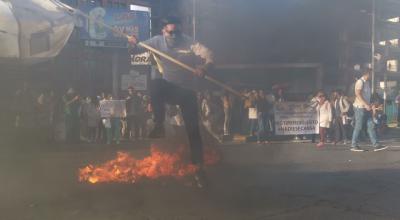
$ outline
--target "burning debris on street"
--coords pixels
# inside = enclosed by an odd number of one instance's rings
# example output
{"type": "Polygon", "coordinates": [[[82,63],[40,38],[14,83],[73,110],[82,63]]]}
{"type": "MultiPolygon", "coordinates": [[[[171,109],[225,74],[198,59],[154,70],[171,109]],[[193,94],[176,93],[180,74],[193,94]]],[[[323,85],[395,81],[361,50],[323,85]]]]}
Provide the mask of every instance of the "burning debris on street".
{"type": "MultiPolygon", "coordinates": [[[[153,145],[150,150],[150,155],[142,159],[138,159],[129,153],[120,151],[115,159],[109,161],[101,165],[89,165],[79,170],[79,182],[88,182],[93,184],[98,183],[112,182],[129,183],[135,183],[144,178],[151,179],[156,179],[162,177],[173,177],[178,179],[189,175],[193,175],[199,168],[198,166],[184,162],[186,151],[185,147],[181,146],[177,152],[171,153],[162,152],[157,146],[153,145]]],[[[215,164],[219,161],[220,157],[217,151],[207,148],[206,147],[204,155],[204,164],[208,166],[215,164]]]]}

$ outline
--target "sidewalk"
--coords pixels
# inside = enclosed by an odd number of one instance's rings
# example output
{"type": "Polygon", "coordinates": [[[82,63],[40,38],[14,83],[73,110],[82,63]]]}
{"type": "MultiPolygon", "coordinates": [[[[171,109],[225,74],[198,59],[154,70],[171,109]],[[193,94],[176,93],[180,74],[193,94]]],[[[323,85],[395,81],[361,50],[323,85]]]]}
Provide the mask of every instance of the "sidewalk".
{"type": "MultiPolygon", "coordinates": [[[[294,135],[289,135],[291,136],[275,136],[267,141],[269,142],[267,143],[274,143],[278,144],[287,143],[310,143],[311,141],[311,136],[309,135],[299,135],[299,139],[294,139],[294,135]],[[306,137],[306,139],[302,138],[306,137]]],[[[393,126],[392,126],[387,129],[385,134],[382,137],[378,138],[384,143],[388,143],[393,142],[400,141],[400,128],[393,126]]],[[[224,142],[224,144],[234,144],[255,143],[256,141],[256,137],[254,136],[248,136],[237,134],[235,134],[232,139],[232,141],[224,142]]],[[[318,142],[318,134],[316,137],[316,142],[318,142]]],[[[340,145],[344,145],[339,143],[338,143],[340,145]]]]}

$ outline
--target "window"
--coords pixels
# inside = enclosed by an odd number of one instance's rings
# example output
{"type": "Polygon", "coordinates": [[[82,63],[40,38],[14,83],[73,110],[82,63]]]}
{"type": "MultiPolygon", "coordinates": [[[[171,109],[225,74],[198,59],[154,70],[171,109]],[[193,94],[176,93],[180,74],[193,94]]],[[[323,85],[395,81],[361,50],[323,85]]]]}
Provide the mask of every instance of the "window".
{"type": "Polygon", "coordinates": [[[400,17],[396,17],[392,18],[386,20],[389,22],[398,23],[400,22],[400,17]]]}
{"type": "Polygon", "coordinates": [[[394,72],[398,72],[398,60],[388,60],[387,63],[387,71],[394,72]]]}
{"type": "Polygon", "coordinates": [[[389,39],[390,46],[397,47],[398,47],[399,43],[399,39],[391,39],[390,41],[389,39]]]}

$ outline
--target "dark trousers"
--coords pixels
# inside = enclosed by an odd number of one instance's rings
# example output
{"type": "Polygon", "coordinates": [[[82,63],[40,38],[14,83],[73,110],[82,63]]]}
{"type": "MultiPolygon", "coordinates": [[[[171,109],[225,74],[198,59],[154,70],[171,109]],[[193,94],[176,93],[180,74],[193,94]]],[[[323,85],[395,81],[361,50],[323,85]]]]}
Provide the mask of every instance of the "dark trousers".
{"type": "Polygon", "coordinates": [[[141,134],[143,136],[144,131],[143,130],[144,124],[143,120],[144,122],[143,115],[142,117],[135,115],[129,115],[131,116],[127,116],[127,138],[139,138],[141,134]],[[140,131],[142,128],[142,133],[140,133],[140,131]]]}
{"type": "Polygon", "coordinates": [[[66,133],[66,142],[69,143],[79,143],[80,139],[80,122],[79,117],[69,116],[68,115],[65,117],[66,133]]]}
{"type": "Polygon", "coordinates": [[[336,117],[334,123],[334,137],[335,142],[338,142],[342,140],[346,140],[348,139],[347,134],[347,130],[346,128],[347,126],[343,124],[343,121],[341,117],[336,117]]]}
{"type": "Polygon", "coordinates": [[[96,127],[88,127],[88,137],[89,141],[93,142],[94,141],[96,140],[96,127]]]}
{"type": "Polygon", "coordinates": [[[163,79],[156,79],[151,81],[151,98],[153,110],[155,126],[163,126],[165,119],[166,104],[179,105],[181,110],[190,146],[192,163],[201,165],[203,162],[203,150],[202,141],[199,128],[198,107],[197,97],[195,92],[191,90],[180,87],[167,81],[163,79]]]}
{"type": "Polygon", "coordinates": [[[320,142],[325,143],[326,140],[327,128],[323,127],[319,127],[320,141],[320,142]]]}

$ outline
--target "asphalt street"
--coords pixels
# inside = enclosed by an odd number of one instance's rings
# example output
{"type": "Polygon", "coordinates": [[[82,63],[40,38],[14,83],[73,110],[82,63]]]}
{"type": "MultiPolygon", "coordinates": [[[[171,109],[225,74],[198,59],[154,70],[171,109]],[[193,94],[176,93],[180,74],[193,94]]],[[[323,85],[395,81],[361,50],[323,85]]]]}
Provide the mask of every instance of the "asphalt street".
{"type": "Polygon", "coordinates": [[[118,150],[130,152],[137,157],[143,157],[149,154],[149,142],[125,143],[119,146],[93,145],[78,145],[72,146],[57,144],[51,146],[29,145],[23,146],[3,147],[0,152],[0,220],[9,220],[150,220],[259,220],[270,219],[274,220],[289,219],[309,220],[314,219],[352,219],[400,219],[400,143],[394,140],[387,140],[386,143],[391,146],[388,150],[380,152],[371,151],[360,153],[350,152],[347,146],[340,145],[336,146],[328,145],[322,149],[318,149],[310,143],[280,143],[262,145],[252,144],[229,144],[215,147],[220,151],[222,157],[219,163],[206,169],[210,185],[205,189],[198,189],[191,184],[191,176],[181,180],[166,178],[154,180],[145,180],[134,184],[106,183],[93,185],[79,182],[77,176],[78,169],[88,164],[99,164],[114,158],[118,150]]]}

